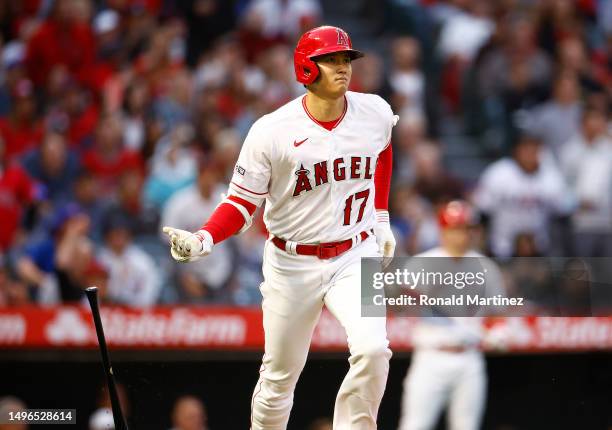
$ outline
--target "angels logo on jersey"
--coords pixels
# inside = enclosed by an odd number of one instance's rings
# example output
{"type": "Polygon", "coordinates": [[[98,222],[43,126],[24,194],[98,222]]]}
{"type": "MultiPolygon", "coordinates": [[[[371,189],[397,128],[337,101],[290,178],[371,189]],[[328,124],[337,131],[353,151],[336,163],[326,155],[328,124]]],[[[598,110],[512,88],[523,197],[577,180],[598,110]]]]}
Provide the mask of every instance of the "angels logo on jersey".
{"type": "MultiPolygon", "coordinates": [[[[312,190],[312,185],[311,187],[310,181],[308,177],[310,171],[304,168],[303,164],[301,164],[299,169],[295,173],[296,177],[297,175],[296,183],[293,194],[293,196],[297,196],[303,191],[308,191],[312,190]]],[[[325,172],[325,176],[327,176],[327,172],[325,172]]]]}
{"type": "Polygon", "coordinates": [[[312,180],[309,176],[312,171],[305,168],[303,162],[295,172],[296,180],[293,195],[294,197],[299,195],[303,192],[307,192],[312,190],[314,185],[315,187],[329,182],[329,173],[332,173],[333,180],[337,182],[349,179],[362,179],[367,180],[372,179],[372,157],[366,156],[348,156],[334,159],[331,165],[331,172],[328,169],[328,161],[326,160],[315,163],[312,168],[314,171],[314,177],[312,180]]]}

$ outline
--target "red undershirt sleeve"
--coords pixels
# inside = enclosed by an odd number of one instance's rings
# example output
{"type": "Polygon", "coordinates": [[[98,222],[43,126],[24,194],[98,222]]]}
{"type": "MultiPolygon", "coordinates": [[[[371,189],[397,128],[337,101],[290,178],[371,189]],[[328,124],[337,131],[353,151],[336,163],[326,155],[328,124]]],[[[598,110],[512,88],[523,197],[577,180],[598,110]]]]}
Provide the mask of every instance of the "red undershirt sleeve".
{"type": "MultiPolygon", "coordinates": [[[[215,244],[224,240],[237,233],[245,225],[245,219],[241,212],[236,207],[229,203],[224,202],[218,206],[208,220],[200,229],[208,231],[211,235],[215,244]]],[[[227,198],[235,203],[244,206],[248,213],[252,216],[256,209],[255,205],[243,199],[236,196],[231,195],[227,198]]]]}
{"type": "Polygon", "coordinates": [[[390,141],[386,148],[380,153],[376,167],[374,176],[375,190],[375,208],[377,209],[388,210],[388,202],[391,184],[392,166],[393,157],[392,152],[392,146],[390,141]]]}

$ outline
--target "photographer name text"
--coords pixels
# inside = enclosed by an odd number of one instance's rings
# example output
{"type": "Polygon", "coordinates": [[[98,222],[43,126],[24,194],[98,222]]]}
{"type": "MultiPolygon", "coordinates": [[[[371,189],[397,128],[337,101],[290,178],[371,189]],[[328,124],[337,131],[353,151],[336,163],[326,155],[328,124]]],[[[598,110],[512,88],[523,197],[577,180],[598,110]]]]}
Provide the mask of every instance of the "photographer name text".
{"type": "Polygon", "coordinates": [[[471,295],[451,295],[447,297],[431,297],[425,294],[413,295],[404,294],[394,297],[386,297],[381,294],[372,296],[374,306],[381,306],[473,306],[523,306],[523,297],[507,297],[500,295],[489,297],[482,296],[477,294],[471,295]]]}

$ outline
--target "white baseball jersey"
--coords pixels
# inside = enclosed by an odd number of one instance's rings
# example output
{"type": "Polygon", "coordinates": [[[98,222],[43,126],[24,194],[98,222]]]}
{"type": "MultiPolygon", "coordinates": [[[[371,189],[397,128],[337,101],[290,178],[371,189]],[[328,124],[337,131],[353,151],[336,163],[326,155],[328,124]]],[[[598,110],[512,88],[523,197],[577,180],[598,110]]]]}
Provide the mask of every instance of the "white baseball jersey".
{"type": "Polygon", "coordinates": [[[388,104],[378,96],[347,91],[345,98],[345,109],[337,125],[330,131],[318,124],[305,109],[305,95],[298,98],[258,120],[250,130],[238,159],[230,186],[230,192],[258,205],[266,198],[264,220],[269,232],[280,238],[301,243],[331,242],[348,239],[374,227],[375,221],[374,194],[374,173],[378,156],[390,141],[392,128],[397,120],[388,104]]]}
{"type": "Polygon", "coordinates": [[[573,200],[569,194],[562,176],[556,167],[548,162],[542,162],[537,172],[529,174],[522,170],[513,158],[504,158],[490,165],[482,174],[475,196],[475,204],[483,211],[491,215],[491,247],[494,254],[501,257],[511,257],[516,236],[521,233],[530,233],[534,235],[537,242],[541,249],[546,249],[549,239],[548,235],[549,217],[553,214],[569,213],[573,204],[573,200]]]}

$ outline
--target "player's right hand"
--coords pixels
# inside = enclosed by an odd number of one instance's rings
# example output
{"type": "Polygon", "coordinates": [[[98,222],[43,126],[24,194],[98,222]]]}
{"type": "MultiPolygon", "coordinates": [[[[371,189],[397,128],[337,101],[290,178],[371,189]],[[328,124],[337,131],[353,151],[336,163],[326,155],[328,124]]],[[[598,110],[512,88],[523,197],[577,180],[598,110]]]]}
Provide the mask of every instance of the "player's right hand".
{"type": "Polygon", "coordinates": [[[172,256],[176,261],[182,263],[195,261],[204,256],[209,255],[214,244],[211,234],[204,230],[201,230],[195,233],[167,226],[163,226],[163,232],[169,236],[172,256]]]}

